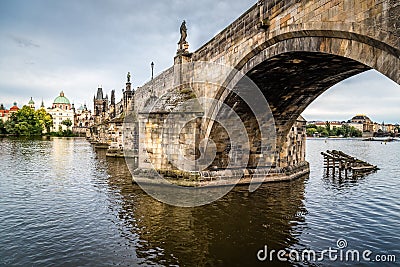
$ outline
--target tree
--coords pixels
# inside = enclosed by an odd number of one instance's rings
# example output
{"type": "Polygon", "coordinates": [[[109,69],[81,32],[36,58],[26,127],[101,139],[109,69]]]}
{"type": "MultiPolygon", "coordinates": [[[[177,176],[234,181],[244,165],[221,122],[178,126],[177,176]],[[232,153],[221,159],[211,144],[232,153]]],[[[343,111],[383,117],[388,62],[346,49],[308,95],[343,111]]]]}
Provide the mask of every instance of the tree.
{"type": "Polygon", "coordinates": [[[72,126],[72,122],[69,118],[67,119],[62,121],[61,124],[65,125],[67,128],[68,131],[69,129],[69,127],[72,126]]]}
{"type": "Polygon", "coordinates": [[[52,122],[51,115],[44,110],[40,110],[36,111],[27,106],[23,106],[21,109],[11,115],[9,119],[5,124],[6,131],[11,134],[19,136],[21,135],[24,136],[41,135],[46,128],[51,126],[52,122]]]}
{"type": "Polygon", "coordinates": [[[321,126],[317,126],[313,124],[307,125],[306,128],[307,136],[312,136],[317,133],[322,137],[336,136],[351,137],[360,137],[362,136],[362,132],[354,127],[347,124],[343,124],[341,127],[337,127],[333,126],[332,129],[329,122],[326,122],[326,127],[321,126]]]}
{"type": "Polygon", "coordinates": [[[46,132],[46,133],[50,133],[50,128],[51,128],[53,124],[53,120],[51,115],[50,114],[46,112],[44,108],[42,108],[36,111],[36,115],[39,121],[39,122],[42,126],[43,130],[47,131],[46,132]]]}
{"type": "Polygon", "coordinates": [[[329,135],[330,135],[328,130],[326,128],[322,127],[317,127],[319,128],[318,131],[320,135],[320,136],[325,137],[329,137],[329,135]]]}
{"type": "Polygon", "coordinates": [[[352,126],[349,129],[349,135],[347,136],[354,137],[362,137],[362,131],[359,130],[352,126]]]}
{"type": "Polygon", "coordinates": [[[331,130],[331,126],[329,121],[326,121],[325,126],[327,127],[325,127],[327,130],[329,134],[331,130]]]}
{"type": "Polygon", "coordinates": [[[9,119],[6,123],[6,129],[10,134],[27,136],[36,135],[41,135],[42,131],[42,128],[39,121],[36,116],[34,110],[27,106],[24,106],[19,110],[11,115],[9,119]]]}
{"type": "Polygon", "coordinates": [[[6,134],[7,132],[5,126],[5,125],[2,119],[0,119],[0,134],[6,134]]]}
{"type": "Polygon", "coordinates": [[[307,136],[311,137],[314,136],[314,135],[317,131],[317,129],[315,128],[307,128],[306,131],[307,136]]]}
{"type": "Polygon", "coordinates": [[[306,125],[306,135],[310,137],[315,136],[313,135],[317,133],[317,128],[316,130],[317,126],[314,124],[308,124],[310,125],[306,125]]]}
{"type": "Polygon", "coordinates": [[[346,134],[345,128],[343,124],[341,127],[337,128],[336,129],[336,136],[343,136],[343,138],[346,134]]]}

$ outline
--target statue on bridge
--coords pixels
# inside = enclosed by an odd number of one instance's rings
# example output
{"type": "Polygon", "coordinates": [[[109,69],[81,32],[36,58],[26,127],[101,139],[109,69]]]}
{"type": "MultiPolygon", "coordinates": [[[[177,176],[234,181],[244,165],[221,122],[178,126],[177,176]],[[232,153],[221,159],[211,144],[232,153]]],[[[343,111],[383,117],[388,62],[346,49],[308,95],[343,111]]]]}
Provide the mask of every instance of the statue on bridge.
{"type": "Polygon", "coordinates": [[[188,42],[186,40],[187,36],[187,31],[186,24],[185,20],[184,20],[181,25],[180,30],[181,37],[179,43],[177,44],[181,44],[179,45],[184,46],[182,45],[188,42]]]}
{"type": "Polygon", "coordinates": [[[179,47],[178,49],[178,53],[183,52],[188,52],[188,45],[189,47],[187,40],[186,42],[187,35],[187,31],[186,22],[184,19],[183,21],[180,28],[180,33],[181,35],[180,39],[178,43],[179,47]]]}

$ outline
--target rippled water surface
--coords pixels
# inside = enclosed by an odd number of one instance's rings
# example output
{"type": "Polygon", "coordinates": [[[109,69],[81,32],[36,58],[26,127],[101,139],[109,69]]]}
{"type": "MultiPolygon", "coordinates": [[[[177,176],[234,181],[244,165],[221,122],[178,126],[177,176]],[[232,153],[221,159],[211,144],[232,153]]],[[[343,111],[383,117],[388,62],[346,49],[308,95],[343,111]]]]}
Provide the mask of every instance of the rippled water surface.
{"type": "MultiPolygon", "coordinates": [[[[336,246],[336,241],[341,238],[345,239],[349,248],[362,251],[367,249],[376,254],[395,254],[400,261],[400,164],[400,142],[384,144],[357,140],[307,140],[307,158],[311,165],[311,176],[293,182],[266,184],[253,193],[249,193],[246,186],[238,187],[221,199],[211,204],[195,208],[183,208],[173,207],[156,201],[131,182],[131,176],[123,160],[106,158],[104,150],[95,150],[85,139],[69,139],[56,138],[48,140],[0,139],[0,266],[234,266],[282,266],[299,265],[336,266],[356,264],[341,262],[280,262],[258,261],[256,253],[266,245],[268,250],[311,249],[319,251],[336,246]],[[379,166],[382,170],[359,179],[350,179],[328,176],[324,173],[321,150],[338,149],[379,166]]],[[[393,266],[393,262],[378,265],[393,266]]],[[[359,266],[367,264],[360,261],[359,266]]]]}

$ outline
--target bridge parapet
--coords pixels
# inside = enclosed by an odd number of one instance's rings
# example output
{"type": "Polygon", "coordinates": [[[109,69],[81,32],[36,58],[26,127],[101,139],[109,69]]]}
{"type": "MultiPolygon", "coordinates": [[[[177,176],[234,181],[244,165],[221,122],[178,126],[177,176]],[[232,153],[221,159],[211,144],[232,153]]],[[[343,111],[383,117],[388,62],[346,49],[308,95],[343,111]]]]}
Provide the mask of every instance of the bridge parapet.
{"type": "Polygon", "coordinates": [[[391,0],[334,0],[304,1],[293,0],[287,1],[279,0],[275,1],[267,0],[259,2],[203,46],[193,53],[193,61],[209,61],[227,65],[241,69],[242,65],[256,52],[259,52],[265,48],[285,39],[297,38],[307,36],[323,36],[335,38],[341,38],[368,43],[373,46],[381,47],[399,56],[400,19],[400,6],[398,2],[391,0]]]}

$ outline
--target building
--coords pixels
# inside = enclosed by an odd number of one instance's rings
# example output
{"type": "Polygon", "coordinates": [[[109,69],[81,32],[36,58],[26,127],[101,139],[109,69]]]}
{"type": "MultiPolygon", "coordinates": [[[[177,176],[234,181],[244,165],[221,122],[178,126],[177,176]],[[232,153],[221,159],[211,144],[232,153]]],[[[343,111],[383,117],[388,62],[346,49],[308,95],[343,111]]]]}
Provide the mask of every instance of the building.
{"type": "Polygon", "coordinates": [[[75,120],[74,125],[77,127],[90,127],[91,123],[92,119],[93,121],[92,115],[90,110],[88,110],[86,104],[82,105],[75,111],[75,120]]]}
{"type": "Polygon", "coordinates": [[[8,109],[7,111],[2,103],[0,106],[0,119],[4,122],[6,122],[8,119],[10,114],[8,109]]]}
{"type": "Polygon", "coordinates": [[[349,122],[349,125],[354,127],[357,129],[358,129],[364,133],[367,132],[373,133],[374,131],[374,124],[371,120],[370,118],[363,114],[358,114],[352,118],[349,122]],[[362,127],[360,126],[361,124],[362,126],[362,127]]]}
{"type": "Polygon", "coordinates": [[[61,130],[67,130],[67,129],[71,130],[74,126],[74,111],[71,106],[70,102],[67,97],[66,98],[63,91],[61,91],[59,96],[56,97],[53,102],[52,107],[52,108],[45,110],[52,116],[53,120],[53,126],[50,130],[54,132],[61,130]],[[66,120],[70,120],[72,124],[69,128],[61,122],[66,121],[66,120]]]}
{"type": "Polygon", "coordinates": [[[363,123],[357,122],[348,122],[347,125],[351,127],[353,127],[358,130],[362,132],[363,132],[364,128],[364,127],[363,123]]]}
{"type": "Polygon", "coordinates": [[[101,123],[106,120],[109,116],[108,111],[109,111],[108,100],[108,95],[105,96],[107,97],[103,97],[103,88],[99,87],[95,96],[94,97],[94,115],[93,113],[94,119],[94,123],[97,124],[101,123]]]}
{"type": "Polygon", "coordinates": [[[93,100],[94,108],[93,119],[90,130],[90,141],[105,145],[109,145],[113,155],[125,155],[121,151],[133,151],[137,154],[138,128],[137,130],[138,125],[134,123],[126,123],[127,110],[133,110],[134,106],[134,98],[135,92],[132,88],[130,72],[128,73],[125,85],[125,89],[122,89],[122,97],[120,101],[116,103],[116,95],[115,90],[111,90],[111,94],[110,103],[108,100],[108,95],[103,96],[103,88],[99,87],[93,100]]]}
{"type": "Polygon", "coordinates": [[[382,122],[381,127],[382,132],[387,133],[394,133],[395,129],[395,125],[391,124],[387,124],[387,122],[385,125],[385,122],[382,122]]]}
{"type": "Polygon", "coordinates": [[[87,108],[86,104],[82,105],[77,109],[75,110],[74,119],[74,123],[73,132],[74,134],[83,135],[87,136],[89,134],[90,128],[93,124],[93,119],[91,111],[87,108]]]}
{"type": "Polygon", "coordinates": [[[10,115],[13,113],[17,112],[19,109],[19,107],[18,107],[16,102],[14,102],[12,107],[11,107],[9,111],[10,115]]]}
{"type": "Polygon", "coordinates": [[[11,115],[19,110],[19,107],[18,107],[16,102],[14,102],[12,108],[11,106],[10,110],[5,109],[4,105],[2,103],[0,106],[0,119],[4,122],[5,122],[9,119],[11,115]]]}
{"type": "Polygon", "coordinates": [[[343,124],[343,122],[337,121],[307,121],[306,123],[307,127],[309,125],[314,125],[318,127],[321,127],[326,128],[327,124],[328,122],[331,128],[332,129],[336,127],[341,127],[343,124]]]}
{"type": "Polygon", "coordinates": [[[28,103],[28,105],[31,109],[35,110],[35,102],[34,102],[32,97],[31,97],[28,103]]]}

